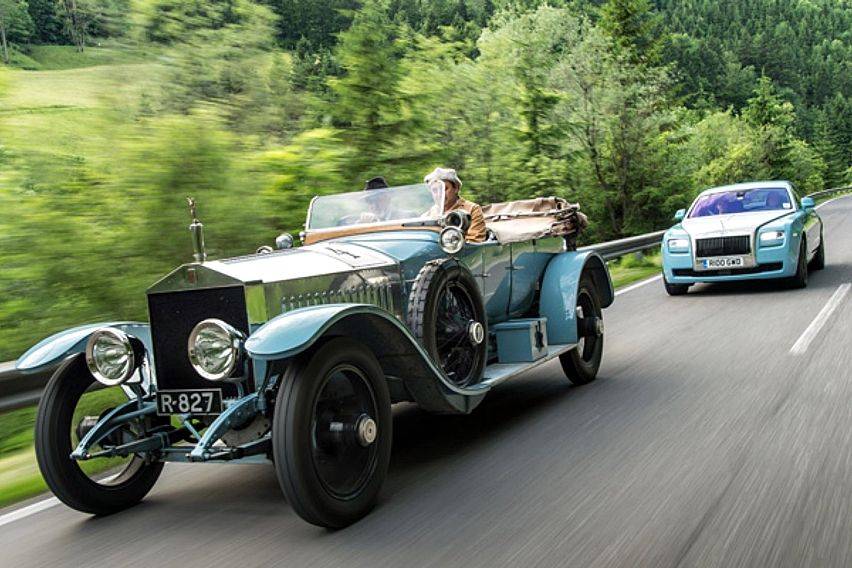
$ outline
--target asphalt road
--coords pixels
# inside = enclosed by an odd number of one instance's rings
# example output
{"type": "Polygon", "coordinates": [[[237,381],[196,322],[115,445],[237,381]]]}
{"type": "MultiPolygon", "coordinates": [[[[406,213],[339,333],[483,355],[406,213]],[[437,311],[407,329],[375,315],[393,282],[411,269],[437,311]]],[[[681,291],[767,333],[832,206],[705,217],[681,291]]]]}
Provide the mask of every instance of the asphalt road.
{"type": "Polygon", "coordinates": [[[813,275],[808,289],[790,292],[771,284],[699,286],[686,297],[668,298],[657,281],[622,294],[606,313],[605,363],[596,382],[581,388],[570,387],[555,362],[499,387],[470,417],[430,416],[409,405],[396,410],[393,462],[379,506],[369,517],[347,529],[332,533],[303,523],[285,504],[270,466],[169,466],[149,498],[139,506],[110,518],[92,519],[59,505],[0,526],[0,563],[4,566],[371,566],[851,566],[852,557],[852,293],[845,295],[801,354],[789,352],[841,285],[852,281],[852,197],[819,209],[825,220],[828,267],[813,275]]]}

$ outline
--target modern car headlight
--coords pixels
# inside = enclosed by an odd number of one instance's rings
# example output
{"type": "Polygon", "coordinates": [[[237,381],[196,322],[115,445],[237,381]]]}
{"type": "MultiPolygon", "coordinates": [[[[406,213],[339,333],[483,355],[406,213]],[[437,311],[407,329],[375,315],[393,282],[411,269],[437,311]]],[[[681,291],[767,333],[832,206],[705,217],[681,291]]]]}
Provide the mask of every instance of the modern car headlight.
{"type": "Polygon", "coordinates": [[[443,251],[449,254],[455,254],[462,250],[465,243],[465,239],[464,234],[461,229],[453,226],[450,226],[443,229],[440,234],[440,245],[443,251]]]}
{"type": "Polygon", "coordinates": [[[777,245],[781,244],[784,240],[785,235],[784,231],[776,230],[768,230],[760,233],[759,238],[759,244],[769,246],[777,245]]]}
{"type": "Polygon", "coordinates": [[[144,349],[138,339],[129,336],[120,330],[112,327],[106,327],[97,330],[90,335],[86,346],[85,357],[88,368],[94,378],[99,382],[107,386],[116,386],[126,383],[132,376],[144,356],[144,349]]]}
{"type": "Polygon", "coordinates": [[[224,321],[217,319],[207,319],[198,323],[193,329],[188,339],[188,351],[190,362],[197,373],[208,380],[217,381],[228,380],[233,375],[242,357],[244,335],[224,321]]]}
{"type": "Polygon", "coordinates": [[[689,239],[683,238],[670,238],[667,242],[668,250],[672,252],[684,252],[688,251],[690,246],[689,239]]]}

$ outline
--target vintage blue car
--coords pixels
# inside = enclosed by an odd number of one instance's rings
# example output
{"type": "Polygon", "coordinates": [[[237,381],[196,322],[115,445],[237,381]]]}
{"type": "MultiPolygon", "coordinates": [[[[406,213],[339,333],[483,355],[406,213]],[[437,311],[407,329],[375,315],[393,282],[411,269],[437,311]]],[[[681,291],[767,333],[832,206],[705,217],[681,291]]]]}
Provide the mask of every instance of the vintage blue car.
{"type": "Polygon", "coordinates": [[[760,181],[713,188],[703,191],[687,210],[680,209],[675,215],[677,223],[665,233],[662,243],[664,286],[669,295],[685,295],[692,284],[757,279],[784,279],[790,286],[802,288],[807,285],[809,269],[821,270],[826,262],[822,222],[815,210],[814,200],[809,197],[799,198],[793,185],[787,181],[760,181]]]}
{"type": "Polygon", "coordinates": [[[317,197],[311,203],[300,248],[288,234],[244,257],[207,260],[202,228],[192,208],[195,261],[173,271],[147,290],[149,323],[116,322],[79,326],[43,340],[18,359],[18,370],[38,370],[61,361],[40,402],[36,431],[37,460],[48,487],[69,507],[100,516],[137,504],[152,488],[166,462],[272,463],[290,506],[308,522],[329,528],[351,524],[371,510],[387,472],[391,448],[393,403],[411,401],[434,413],[471,413],[493,387],[530,368],[558,358],[569,380],[578,385],[595,380],[604,348],[602,311],[615,297],[606,265],[595,252],[576,252],[575,237],[586,220],[576,206],[552,197],[485,206],[489,239],[480,243],[465,242],[468,217],[460,211],[443,212],[442,188],[418,185],[317,197]]]}

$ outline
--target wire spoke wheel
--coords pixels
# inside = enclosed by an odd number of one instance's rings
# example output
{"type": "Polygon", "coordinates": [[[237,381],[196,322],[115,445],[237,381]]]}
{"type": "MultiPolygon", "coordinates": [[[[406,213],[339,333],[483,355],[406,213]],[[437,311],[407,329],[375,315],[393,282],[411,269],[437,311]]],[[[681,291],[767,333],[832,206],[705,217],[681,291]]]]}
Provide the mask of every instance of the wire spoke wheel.
{"type": "Polygon", "coordinates": [[[94,458],[78,461],[69,456],[82,437],[111,409],[127,401],[128,397],[119,386],[90,391],[94,381],[81,357],[66,362],[52,377],[40,402],[36,426],[36,454],[41,472],[48,486],[58,498],[72,508],[85,512],[100,515],[110,514],[127,508],[139,502],[151,489],[162,471],[163,464],[134,454],[122,457],[105,455],[110,449],[140,438],[149,423],[130,422],[111,431],[89,449],[94,458]]]}
{"type": "Polygon", "coordinates": [[[272,443],[275,468],[283,492],[294,511],[306,521],[319,526],[337,528],[349,525],[366,515],[374,506],[389,466],[393,427],[390,396],[384,372],[369,347],[348,338],[338,337],[329,340],[289,362],[277,393],[272,428],[272,443]]]}
{"type": "Polygon", "coordinates": [[[361,490],[376,467],[377,449],[374,443],[377,434],[375,418],[377,411],[376,399],[371,387],[361,370],[351,365],[341,365],[331,370],[325,378],[315,403],[312,427],[312,460],[320,480],[327,491],[339,499],[347,499],[361,490]]]}
{"type": "Polygon", "coordinates": [[[449,382],[461,387],[465,387],[475,383],[481,378],[487,354],[487,320],[478,285],[468,269],[453,261],[436,261],[425,264],[413,285],[409,298],[407,317],[409,327],[435,363],[440,367],[449,382]]]}

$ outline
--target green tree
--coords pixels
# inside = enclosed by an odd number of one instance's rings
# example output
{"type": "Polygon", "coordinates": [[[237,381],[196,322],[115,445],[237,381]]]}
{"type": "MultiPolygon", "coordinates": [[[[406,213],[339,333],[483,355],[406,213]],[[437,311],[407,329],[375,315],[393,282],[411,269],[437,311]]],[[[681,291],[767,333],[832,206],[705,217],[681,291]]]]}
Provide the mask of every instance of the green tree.
{"type": "Polygon", "coordinates": [[[29,38],[33,31],[33,25],[32,20],[27,9],[27,4],[26,0],[0,0],[0,49],[2,49],[2,56],[4,63],[10,64],[9,45],[10,42],[21,41],[25,41],[29,38]]]}
{"type": "Polygon", "coordinates": [[[653,64],[658,63],[663,43],[663,34],[662,19],[655,11],[651,0],[607,0],[600,8],[600,27],[614,42],[618,54],[627,57],[632,63],[653,64]]]}

